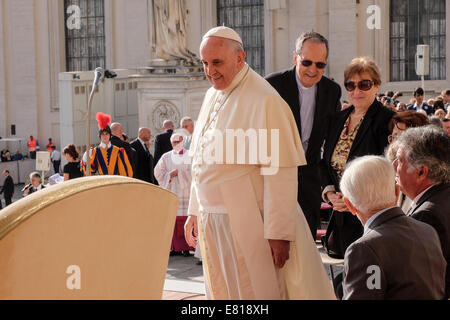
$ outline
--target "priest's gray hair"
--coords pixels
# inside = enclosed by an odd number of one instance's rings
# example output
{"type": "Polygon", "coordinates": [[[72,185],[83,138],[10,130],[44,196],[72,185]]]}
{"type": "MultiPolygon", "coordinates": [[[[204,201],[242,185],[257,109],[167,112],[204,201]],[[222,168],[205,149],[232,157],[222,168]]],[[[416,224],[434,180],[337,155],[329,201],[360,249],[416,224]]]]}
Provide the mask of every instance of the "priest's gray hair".
{"type": "Polygon", "coordinates": [[[32,180],[34,178],[39,179],[37,180],[41,181],[41,175],[37,172],[33,172],[29,175],[29,179],[32,180]]]}
{"type": "Polygon", "coordinates": [[[450,182],[450,138],[446,132],[441,128],[431,125],[427,125],[429,126],[412,128],[405,131],[397,140],[398,147],[402,149],[405,153],[406,160],[411,167],[416,168],[424,166],[429,169],[428,175],[428,179],[434,183],[437,184],[450,182]]]}
{"type": "Polygon", "coordinates": [[[194,124],[194,122],[191,117],[185,116],[187,117],[183,117],[180,121],[180,125],[181,125],[185,122],[187,121],[193,124],[194,124]]]}
{"type": "Polygon", "coordinates": [[[300,54],[303,47],[304,42],[308,41],[308,40],[315,43],[324,43],[326,47],[327,55],[327,60],[328,58],[329,48],[328,41],[325,37],[318,33],[313,31],[309,31],[301,34],[299,38],[296,40],[295,49],[297,54],[300,54]]]}
{"type": "Polygon", "coordinates": [[[364,156],[349,163],[340,182],[340,188],[344,196],[356,207],[359,212],[366,214],[372,213],[386,208],[396,201],[395,188],[395,171],[393,165],[386,158],[379,156],[364,156]]]}

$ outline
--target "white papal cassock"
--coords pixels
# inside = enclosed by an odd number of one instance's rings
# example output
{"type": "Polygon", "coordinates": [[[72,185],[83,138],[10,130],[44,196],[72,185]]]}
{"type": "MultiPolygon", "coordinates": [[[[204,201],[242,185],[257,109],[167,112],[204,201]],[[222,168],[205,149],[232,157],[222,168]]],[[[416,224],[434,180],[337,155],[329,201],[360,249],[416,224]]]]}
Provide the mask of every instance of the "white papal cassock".
{"type": "Polygon", "coordinates": [[[288,105],[270,85],[246,64],[227,89],[220,91],[213,88],[208,90],[194,131],[190,154],[193,158],[192,172],[193,176],[188,214],[198,216],[200,238],[208,299],[335,299],[333,289],[326,273],[305,218],[297,202],[297,167],[306,164],[305,158],[295,121],[288,105]],[[290,258],[281,270],[274,265],[268,239],[291,241],[290,258]],[[245,147],[245,162],[237,162],[238,146],[236,139],[234,148],[227,147],[226,133],[235,133],[239,130],[258,132],[258,140],[247,137],[245,147]],[[260,155],[256,161],[249,156],[254,153],[255,147],[258,152],[268,153],[271,160],[269,164],[260,155]],[[276,174],[261,174],[261,168],[267,169],[270,164],[276,174]],[[258,129],[266,129],[268,143],[259,143],[264,133],[258,129]],[[277,142],[276,134],[271,136],[272,128],[278,131],[279,150],[273,149],[277,142]],[[217,161],[222,156],[223,161],[217,161]]]}

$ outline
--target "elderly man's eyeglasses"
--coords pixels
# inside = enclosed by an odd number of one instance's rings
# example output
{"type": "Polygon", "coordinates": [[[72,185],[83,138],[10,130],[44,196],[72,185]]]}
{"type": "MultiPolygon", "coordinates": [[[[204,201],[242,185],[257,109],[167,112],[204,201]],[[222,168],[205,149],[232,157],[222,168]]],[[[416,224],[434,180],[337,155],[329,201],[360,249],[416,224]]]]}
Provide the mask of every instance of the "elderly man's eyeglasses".
{"type": "Polygon", "coordinates": [[[355,90],[357,88],[362,91],[368,91],[374,86],[374,82],[371,80],[363,80],[357,83],[353,81],[346,81],[344,84],[345,87],[347,91],[351,92],[355,90]]]}

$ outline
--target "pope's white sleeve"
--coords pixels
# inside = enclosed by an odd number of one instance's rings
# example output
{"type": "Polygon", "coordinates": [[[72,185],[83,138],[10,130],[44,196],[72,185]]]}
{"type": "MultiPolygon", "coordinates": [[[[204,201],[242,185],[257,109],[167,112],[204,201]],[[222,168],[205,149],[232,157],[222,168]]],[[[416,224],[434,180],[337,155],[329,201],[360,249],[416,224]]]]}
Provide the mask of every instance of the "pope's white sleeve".
{"type": "Polygon", "coordinates": [[[278,172],[274,175],[270,175],[264,176],[264,235],[266,239],[295,241],[296,220],[296,215],[301,213],[298,211],[297,194],[298,184],[297,171],[297,167],[291,168],[279,168],[278,172]]]}
{"type": "Polygon", "coordinates": [[[198,216],[199,214],[199,206],[197,198],[197,194],[196,192],[194,183],[192,183],[191,186],[189,203],[188,210],[188,215],[191,216],[198,216]]]}

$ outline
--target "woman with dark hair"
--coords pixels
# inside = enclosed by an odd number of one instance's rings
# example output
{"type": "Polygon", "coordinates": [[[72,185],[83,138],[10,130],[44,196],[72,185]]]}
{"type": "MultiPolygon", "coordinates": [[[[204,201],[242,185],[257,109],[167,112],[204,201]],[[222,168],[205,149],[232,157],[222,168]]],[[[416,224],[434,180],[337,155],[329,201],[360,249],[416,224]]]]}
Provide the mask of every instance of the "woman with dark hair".
{"type": "Polygon", "coordinates": [[[393,142],[399,137],[401,133],[409,128],[414,127],[418,127],[427,125],[430,123],[429,118],[425,115],[412,110],[408,110],[394,115],[389,124],[389,130],[393,133],[388,138],[389,145],[393,142]]]}
{"type": "Polygon", "coordinates": [[[68,162],[64,167],[64,181],[82,177],[84,176],[83,174],[81,165],[79,159],[78,161],[79,155],[79,153],[77,149],[74,144],[69,144],[63,149],[63,153],[65,157],[68,162]]]}
{"type": "Polygon", "coordinates": [[[354,58],[344,73],[345,87],[348,91],[351,107],[338,113],[331,119],[324,148],[323,159],[321,163],[323,178],[323,199],[333,205],[333,211],[323,243],[331,256],[343,258],[346,250],[350,244],[363,235],[363,227],[358,218],[351,214],[344,201],[339,188],[339,184],[348,162],[356,158],[368,155],[383,155],[390,134],[389,123],[395,113],[384,106],[376,98],[381,82],[381,78],[379,69],[373,60],[367,57],[354,58]]]}

